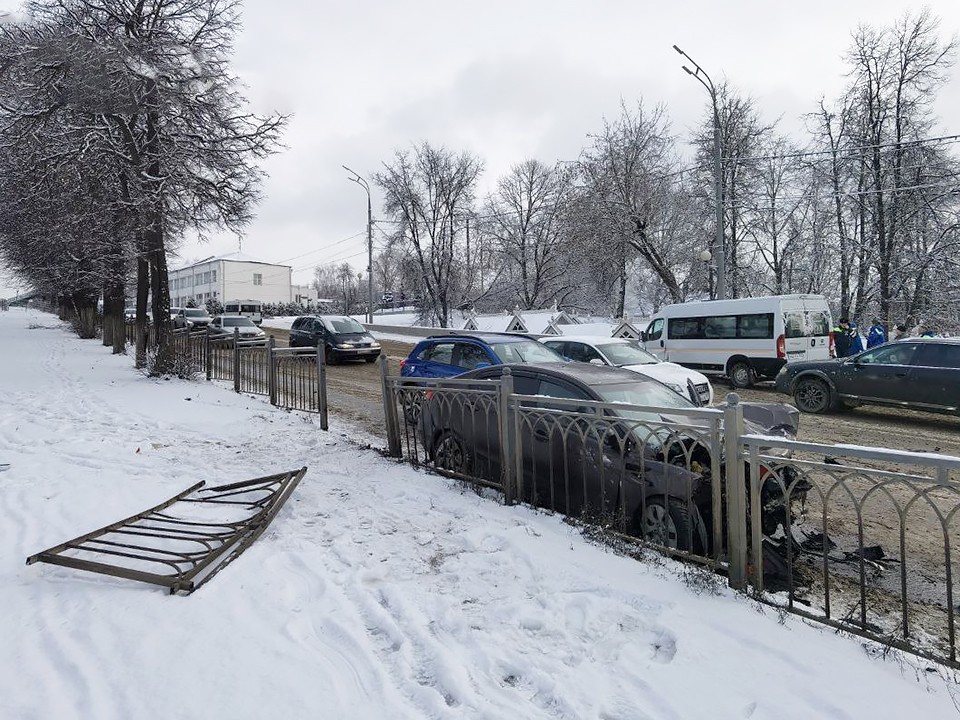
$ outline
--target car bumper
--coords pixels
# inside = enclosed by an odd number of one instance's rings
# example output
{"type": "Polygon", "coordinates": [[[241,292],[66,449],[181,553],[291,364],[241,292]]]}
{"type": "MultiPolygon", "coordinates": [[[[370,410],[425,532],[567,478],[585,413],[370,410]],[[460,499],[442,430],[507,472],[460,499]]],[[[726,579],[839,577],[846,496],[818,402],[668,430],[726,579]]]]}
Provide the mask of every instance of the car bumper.
{"type": "Polygon", "coordinates": [[[331,351],[336,358],[341,359],[355,359],[373,357],[378,357],[381,353],[381,347],[342,348],[332,347],[331,351]]]}
{"type": "Polygon", "coordinates": [[[785,394],[790,394],[790,388],[792,377],[791,373],[781,372],[776,376],[775,383],[775,387],[776,391],[785,394]]]}

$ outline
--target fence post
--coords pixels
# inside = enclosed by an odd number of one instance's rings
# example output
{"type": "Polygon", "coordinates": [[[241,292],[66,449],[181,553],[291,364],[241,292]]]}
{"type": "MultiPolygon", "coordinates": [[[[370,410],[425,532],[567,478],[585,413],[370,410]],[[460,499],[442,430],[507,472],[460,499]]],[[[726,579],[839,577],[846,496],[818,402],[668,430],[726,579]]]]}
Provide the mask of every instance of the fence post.
{"type": "Polygon", "coordinates": [[[737,393],[729,393],[724,408],[724,437],[725,483],[727,498],[727,509],[729,573],[728,582],[733,589],[742,590],[746,588],[747,578],[746,482],[741,437],[744,433],[743,410],[737,393]]]}
{"type": "Polygon", "coordinates": [[[320,421],[321,429],[325,431],[329,430],[328,423],[328,411],[326,377],[326,367],[325,344],[322,338],[318,340],[317,351],[318,391],[318,409],[320,416],[320,421]]]}
{"type": "Polygon", "coordinates": [[[399,420],[397,413],[396,400],[393,393],[393,389],[389,380],[389,360],[385,354],[381,354],[379,363],[381,372],[382,394],[384,407],[385,423],[387,433],[388,451],[391,457],[402,457],[402,450],[399,432],[399,420]]]}
{"type": "Polygon", "coordinates": [[[212,344],[211,340],[212,334],[212,328],[210,324],[206,325],[205,346],[205,366],[206,380],[210,381],[212,377],[212,356],[211,352],[212,348],[212,344]]]}
{"type": "Polygon", "coordinates": [[[234,333],[234,352],[233,363],[234,389],[236,393],[239,393],[241,388],[240,367],[240,345],[239,328],[235,326],[234,333]]]}
{"type": "Polygon", "coordinates": [[[277,406],[276,366],[274,353],[275,345],[275,337],[271,334],[265,347],[265,356],[267,377],[268,393],[271,405],[277,406]]]}
{"type": "Polygon", "coordinates": [[[511,369],[505,366],[502,374],[498,397],[499,403],[499,429],[501,453],[501,479],[506,505],[516,504],[516,494],[513,478],[515,469],[513,465],[514,458],[513,447],[515,440],[513,433],[514,424],[510,422],[510,400],[514,390],[514,384],[511,369]]]}

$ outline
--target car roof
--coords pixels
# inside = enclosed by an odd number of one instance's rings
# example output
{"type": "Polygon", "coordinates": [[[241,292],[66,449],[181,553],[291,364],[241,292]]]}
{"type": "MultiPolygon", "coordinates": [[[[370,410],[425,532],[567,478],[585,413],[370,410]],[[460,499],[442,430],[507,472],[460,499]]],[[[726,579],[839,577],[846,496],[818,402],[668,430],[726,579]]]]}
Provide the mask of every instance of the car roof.
{"type": "Polygon", "coordinates": [[[898,339],[894,342],[900,343],[909,342],[936,343],[956,345],[960,343],[960,337],[907,337],[898,339]]]}
{"type": "Polygon", "coordinates": [[[542,342],[567,341],[579,342],[592,345],[625,344],[634,344],[636,340],[629,338],[607,337],[602,336],[574,335],[566,336],[561,336],[540,338],[542,342]]]}
{"type": "Polygon", "coordinates": [[[489,332],[479,333],[457,332],[455,331],[442,334],[428,336],[427,340],[456,340],[465,339],[478,341],[486,344],[535,340],[535,338],[529,335],[514,333],[497,333],[489,332]]]}
{"type": "Polygon", "coordinates": [[[618,367],[577,362],[572,363],[515,363],[491,366],[472,371],[460,377],[469,377],[486,372],[497,375],[504,368],[510,368],[513,374],[529,374],[530,369],[541,375],[550,375],[560,378],[568,378],[576,380],[588,386],[630,383],[658,382],[657,381],[629,370],[618,367]]]}

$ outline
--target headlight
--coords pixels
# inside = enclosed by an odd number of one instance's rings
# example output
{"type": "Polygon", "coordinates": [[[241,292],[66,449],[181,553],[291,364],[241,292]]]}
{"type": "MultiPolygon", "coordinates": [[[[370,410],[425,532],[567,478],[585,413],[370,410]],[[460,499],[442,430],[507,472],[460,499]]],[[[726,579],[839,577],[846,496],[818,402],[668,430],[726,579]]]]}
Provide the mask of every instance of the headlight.
{"type": "Polygon", "coordinates": [[[336,346],[339,348],[346,349],[350,349],[354,347],[354,345],[350,343],[341,343],[336,346]]]}

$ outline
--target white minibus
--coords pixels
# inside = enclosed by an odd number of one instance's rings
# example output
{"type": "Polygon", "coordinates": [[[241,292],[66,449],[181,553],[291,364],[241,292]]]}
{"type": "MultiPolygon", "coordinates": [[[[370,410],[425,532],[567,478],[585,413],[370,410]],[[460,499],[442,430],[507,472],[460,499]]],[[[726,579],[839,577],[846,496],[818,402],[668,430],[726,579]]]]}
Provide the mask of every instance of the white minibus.
{"type": "Polygon", "coordinates": [[[734,387],[749,387],[756,379],[773,379],[785,363],[793,361],[829,359],[833,354],[832,321],[829,307],[823,295],[795,294],[789,295],[682,303],[666,306],[654,315],[642,336],[644,348],[661,359],[709,374],[726,376],[734,387]]]}
{"type": "Polygon", "coordinates": [[[249,317],[258,327],[262,322],[263,316],[263,306],[260,301],[252,300],[233,300],[224,303],[224,315],[237,315],[249,317]]]}

